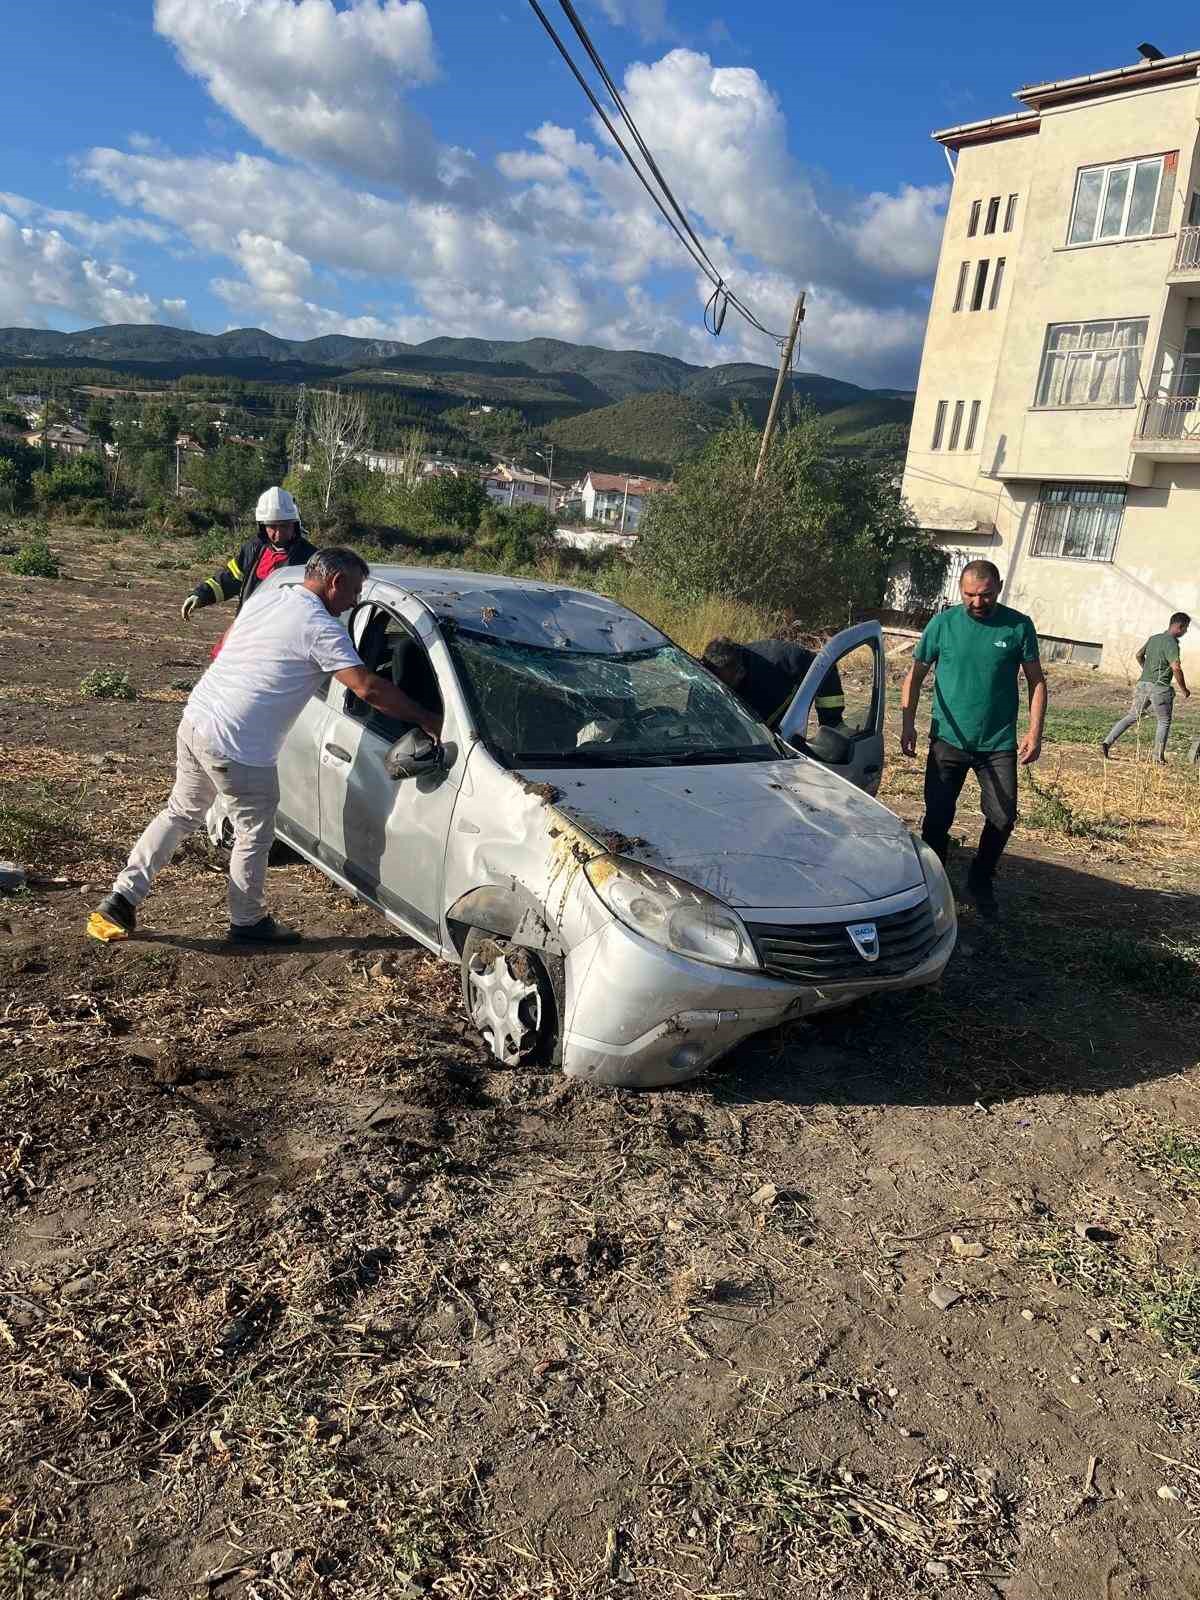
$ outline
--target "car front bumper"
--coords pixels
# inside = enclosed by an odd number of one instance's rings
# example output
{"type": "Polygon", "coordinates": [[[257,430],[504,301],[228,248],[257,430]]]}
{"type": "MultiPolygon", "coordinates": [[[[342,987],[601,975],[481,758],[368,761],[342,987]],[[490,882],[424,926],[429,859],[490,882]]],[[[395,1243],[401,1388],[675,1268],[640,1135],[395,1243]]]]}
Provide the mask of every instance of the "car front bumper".
{"type": "Polygon", "coordinates": [[[568,1014],[563,1036],[563,1069],[566,1074],[613,1086],[645,1088],[675,1084],[694,1077],[745,1038],[792,1020],[829,1010],[871,994],[893,992],[932,984],[940,977],[955,946],[956,928],[948,929],[925,960],[901,976],[813,987],[795,985],[748,970],[722,968],[687,960],[645,940],[613,920],[568,955],[568,1014]]]}

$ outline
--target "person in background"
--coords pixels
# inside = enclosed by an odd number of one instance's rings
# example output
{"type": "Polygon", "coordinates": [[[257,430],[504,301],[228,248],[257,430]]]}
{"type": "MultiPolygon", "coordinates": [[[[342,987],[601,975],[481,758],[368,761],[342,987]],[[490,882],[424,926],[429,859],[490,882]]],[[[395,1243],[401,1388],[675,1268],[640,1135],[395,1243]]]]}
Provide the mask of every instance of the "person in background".
{"type": "Polygon", "coordinates": [[[1130,713],[1117,721],[1101,743],[1102,755],[1108,760],[1112,745],[1150,709],[1154,710],[1157,722],[1153,759],[1156,764],[1165,764],[1167,742],[1172,722],[1176,685],[1186,700],[1190,695],[1181,664],[1179,642],[1190,627],[1190,616],[1182,611],[1172,614],[1166,631],[1150,636],[1137,653],[1136,659],[1142,668],[1141,676],[1135,687],[1130,713]]]}
{"type": "Polygon", "coordinates": [[[89,919],[87,933],[105,943],[134,932],[138,908],[185,838],[202,828],[207,810],[219,794],[225,800],[234,835],[229,884],[230,940],[248,946],[294,943],[301,935],[270,916],[264,902],[266,873],[280,792],[276,760],[289,730],[328,674],[333,676],[368,705],[400,721],[415,723],[437,739],[442,719],[364,665],[339,618],[357,604],[370,569],[355,551],[334,547],[315,552],[304,569],[303,582],[273,584],[250,599],[226,637],[224,647],[191,692],[178,729],[176,779],[166,806],[147,826],[109,892],[89,919]]]}
{"type": "Polygon", "coordinates": [[[255,512],[256,532],[221,569],[198,585],[183,601],[180,614],[187,622],[195,610],[237,597],[237,611],[241,608],[269,574],[281,565],[305,565],[316,551],[304,534],[296,501],[288,491],[274,485],[259,497],[255,512]]]}
{"type": "MultiPolygon", "coordinates": [[[[762,722],[773,728],[786,710],[816,657],[815,653],[800,645],[777,640],[765,640],[743,645],[725,638],[716,638],[707,644],[701,657],[703,664],[726,684],[762,722]]],[[[828,728],[841,726],[845,708],[845,698],[837,670],[834,666],[826,676],[815,702],[819,726],[828,728]]]]}
{"type": "Polygon", "coordinates": [[[995,916],[994,873],[1017,820],[1017,765],[1030,765],[1039,758],[1048,696],[1034,624],[1028,616],[998,603],[1001,587],[1000,572],[990,560],[975,560],[964,568],[960,581],[962,604],[942,611],[930,621],[913,651],[914,661],[903,683],[901,749],[907,757],[917,754],[916,712],[924,678],[936,664],[930,743],[925,775],[922,838],[945,861],[959,795],[969,772],[977,774],[985,822],[976,855],[968,874],[967,888],[982,916],[995,916]],[[1019,678],[1023,672],[1029,691],[1029,729],[1018,747],[1016,732],[1019,701],[1019,678]]]}

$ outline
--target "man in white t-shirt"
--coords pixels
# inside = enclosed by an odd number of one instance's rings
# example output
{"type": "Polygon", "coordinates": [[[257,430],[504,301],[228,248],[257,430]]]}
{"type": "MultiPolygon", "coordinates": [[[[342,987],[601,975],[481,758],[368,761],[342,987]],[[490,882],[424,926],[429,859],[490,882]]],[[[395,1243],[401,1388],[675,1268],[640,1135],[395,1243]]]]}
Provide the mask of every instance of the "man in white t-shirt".
{"type": "Polygon", "coordinates": [[[295,943],[301,935],[271,918],[264,904],[265,877],[279,797],[277,757],[288,732],[309,699],[330,673],[368,705],[401,721],[416,723],[436,738],[440,735],[441,716],[420,706],[385,678],[367,670],[338,618],[357,603],[369,568],[353,550],[335,547],[317,551],[307,562],[303,583],[262,589],[244,605],[220,652],[190,694],[177,735],[177,778],[166,808],[155,817],[132,850],[127,865],[89,921],[88,932],[104,941],[133,932],[137,911],[157,876],[187,836],[199,830],[216,795],[224,796],[234,835],[229,887],[230,939],[249,945],[295,943]]]}

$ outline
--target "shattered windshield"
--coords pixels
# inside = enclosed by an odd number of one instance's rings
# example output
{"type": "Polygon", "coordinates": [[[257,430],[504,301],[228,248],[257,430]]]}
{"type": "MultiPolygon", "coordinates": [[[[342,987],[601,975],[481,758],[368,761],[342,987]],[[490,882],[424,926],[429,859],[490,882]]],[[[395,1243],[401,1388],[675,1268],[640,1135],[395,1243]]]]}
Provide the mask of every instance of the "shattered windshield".
{"type": "Polygon", "coordinates": [[[777,759],[780,752],[768,733],[717,679],[679,648],[670,646],[623,654],[587,654],[513,643],[456,630],[449,636],[450,649],[474,707],[485,742],[505,765],[656,765],[710,761],[756,761],[777,759]]]}

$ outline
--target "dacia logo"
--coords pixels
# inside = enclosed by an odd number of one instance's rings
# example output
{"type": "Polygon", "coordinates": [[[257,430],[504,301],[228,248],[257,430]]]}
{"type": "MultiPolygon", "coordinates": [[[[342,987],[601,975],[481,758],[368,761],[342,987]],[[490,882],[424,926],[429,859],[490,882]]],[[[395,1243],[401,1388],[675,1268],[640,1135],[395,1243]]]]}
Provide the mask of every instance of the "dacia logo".
{"type": "Polygon", "coordinates": [[[878,959],[880,951],[876,924],[871,921],[847,925],[847,932],[851,942],[862,959],[867,962],[874,962],[878,959]]]}

